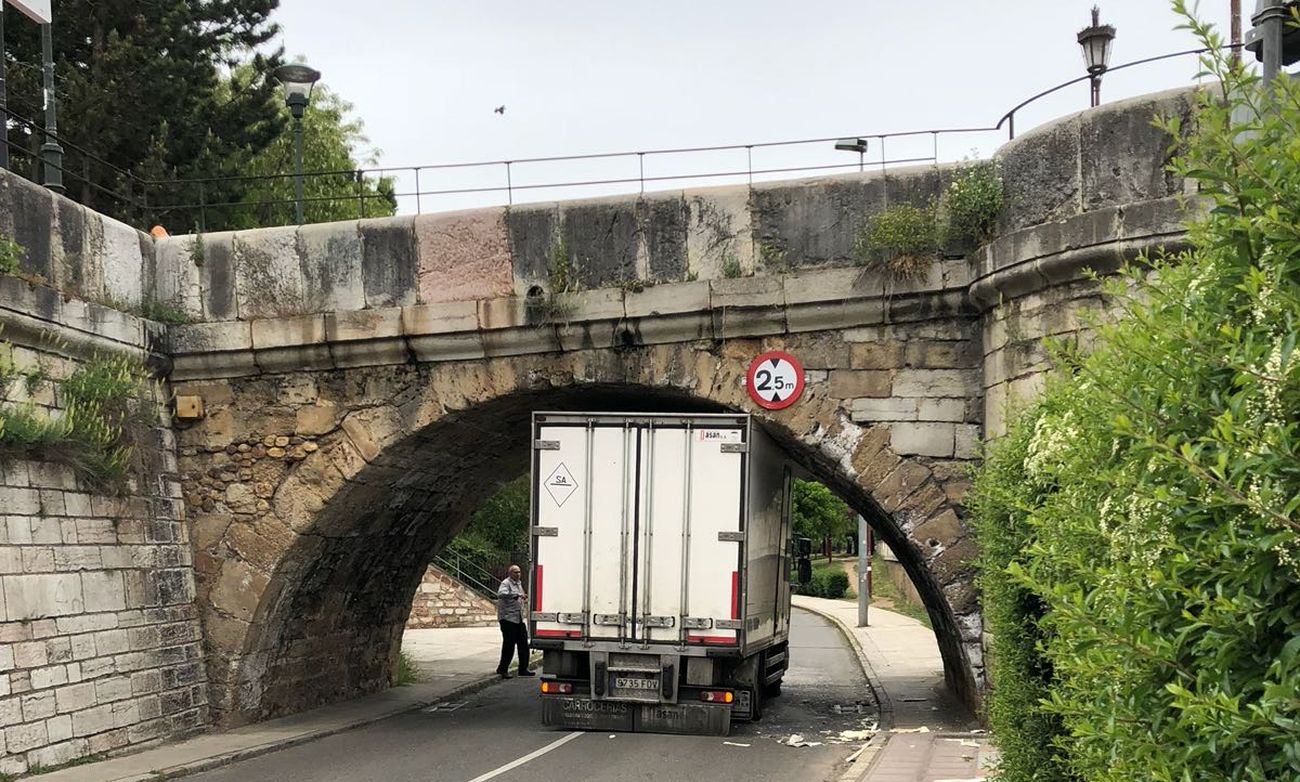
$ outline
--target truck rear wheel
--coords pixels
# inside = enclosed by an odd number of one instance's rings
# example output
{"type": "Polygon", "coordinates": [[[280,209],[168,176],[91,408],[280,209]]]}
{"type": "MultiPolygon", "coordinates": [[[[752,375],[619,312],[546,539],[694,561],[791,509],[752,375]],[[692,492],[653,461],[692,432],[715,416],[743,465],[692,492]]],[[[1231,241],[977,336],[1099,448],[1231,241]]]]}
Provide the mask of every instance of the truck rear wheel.
{"type": "Polygon", "coordinates": [[[782,689],[782,680],[779,679],[774,682],[766,684],[763,689],[765,697],[777,697],[781,695],[782,689]]]}

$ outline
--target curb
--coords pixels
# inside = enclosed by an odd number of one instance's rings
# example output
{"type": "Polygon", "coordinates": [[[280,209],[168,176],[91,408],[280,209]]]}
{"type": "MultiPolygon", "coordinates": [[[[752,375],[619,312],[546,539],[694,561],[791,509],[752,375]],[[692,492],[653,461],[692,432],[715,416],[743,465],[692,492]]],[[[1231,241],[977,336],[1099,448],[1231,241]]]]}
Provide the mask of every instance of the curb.
{"type": "Polygon", "coordinates": [[[267,743],[153,771],[145,774],[115,779],[110,782],[156,782],[188,776],[297,746],[397,716],[419,710],[438,703],[472,694],[485,689],[501,679],[495,674],[491,674],[469,682],[428,700],[403,706],[390,711],[351,720],[345,723],[317,730],[310,733],[273,741],[267,743]]]}
{"type": "Polygon", "coordinates": [[[846,639],[856,656],[879,710],[878,733],[863,745],[862,749],[854,755],[852,765],[839,777],[838,782],[861,782],[871,773],[879,756],[890,739],[889,731],[894,725],[894,711],[892,703],[854,632],[845,622],[835,615],[811,606],[792,603],[793,606],[817,615],[831,622],[846,639]]]}

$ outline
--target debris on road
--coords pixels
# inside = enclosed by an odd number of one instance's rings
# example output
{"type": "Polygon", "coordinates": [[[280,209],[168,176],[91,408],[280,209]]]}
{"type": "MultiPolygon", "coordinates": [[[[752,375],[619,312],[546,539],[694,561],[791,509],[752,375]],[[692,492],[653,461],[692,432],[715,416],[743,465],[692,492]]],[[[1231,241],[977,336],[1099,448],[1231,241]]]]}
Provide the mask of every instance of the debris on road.
{"type": "Polygon", "coordinates": [[[912,734],[910,733],[924,734],[929,733],[930,729],[926,726],[921,726],[916,728],[895,729],[891,730],[892,733],[901,734],[912,734]]]}
{"type": "Polygon", "coordinates": [[[806,740],[804,736],[796,733],[790,735],[788,739],[784,742],[787,746],[796,747],[811,747],[822,746],[823,742],[806,740]]]}
{"type": "Polygon", "coordinates": [[[727,746],[742,747],[747,748],[752,745],[748,743],[741,743],[728,741],[724,741],[723,745],[727,746]]]}

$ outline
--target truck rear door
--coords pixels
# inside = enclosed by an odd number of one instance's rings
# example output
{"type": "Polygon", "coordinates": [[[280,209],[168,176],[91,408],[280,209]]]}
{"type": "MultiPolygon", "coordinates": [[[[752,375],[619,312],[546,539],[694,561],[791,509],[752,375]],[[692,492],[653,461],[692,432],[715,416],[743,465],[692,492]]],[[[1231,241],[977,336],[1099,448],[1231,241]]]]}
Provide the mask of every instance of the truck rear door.
{"type": "Polygon", "coordinates": [[[653,642],[737,644],[741,581],[740,563],[746,428],[743,423],[721,421],[702,424],[689,420],[665,425],[648,424],[645,429],[643,504],[637,526],[637,567],[635,590],[638,600],[637,640],[653,642]]]}
{"type": "Polygon", "coordinates": [[[536,427],[533,491],[534,517],[534,566],[532,604],[536,623],[534,633],[540,637],[618,639],[626,633],[631,576],[628,558],[635,496],[636,430],[616,422],[600,426],[594,423],[544,423],[536,427]]]}

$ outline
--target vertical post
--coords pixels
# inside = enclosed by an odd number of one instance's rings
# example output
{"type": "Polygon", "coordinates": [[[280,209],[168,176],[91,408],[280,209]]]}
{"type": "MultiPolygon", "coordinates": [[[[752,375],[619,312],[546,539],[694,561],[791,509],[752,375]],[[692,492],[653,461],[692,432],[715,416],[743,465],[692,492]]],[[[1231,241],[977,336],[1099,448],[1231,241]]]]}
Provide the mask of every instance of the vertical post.
{"type": "Polygon", "coordinates": [[[416,166],[414,170],[415,180],[415,192],[417,204],[417,214],[422,214],[421,195],[420,172],[420,167],[416,166]]]}
{"type": "Polygon", "coordinates": [[[858,562],[857,566],[858,580],[857,588],[858,600],[858,619],[857,626],[862,627],[868,626],[868,608],[870,596],[870,566],[871,532],[863,515],[858,515],[858,562]]]}
{"type": "Polygon", "coordinates": [[[0,0],[0,168],[9,170],[9,150],[8,145],[7,122],[8,117],[7,106],[6,61],[4,49],[4,2],[0,0]]]}
{"type": "Polygon", "coordinates": [[[46,187],[61,194],[65,190],[62,179],[62,160],[63,150],[57,141],[56,98],[55,99],[52,24],[41,24],[44,82],[45,140],[41,147],[43,183],[46,187]]]}
{"type": "Polygon", "coordinates": [[[1242,33],[1241,0],[1230,0],[1230,42],[1233,46],[1232,55],[1233,64],[1239,64],[1241,57],[1240,47],[1242,43],[1242,33]]]}
{"type": "Polygon", "coordinates": [[[301,225],[305,222],[304,218],[303,165],[303,124],[300,116],[294,118],[294,146],[295,168],[295,212],[296,224],[301,225]]]}
{"type": "Polygon", "coordinates": [[[638,152],[639,179],[640,193],[644,194],[644,152],[638,152]]]}
{"type": "Polygon", "coordinates": [[[1263,59],[1263,76],[1266,83],[1272,81],[1281,71],[1282,43],[1285,21],[1290,17],[1284,5],[1280,0],[1275,1],[1252,18],[1252,23],[1259,28],[1263,59]]]}
{"type": "Polygon", "coordinates": [[[1091,96],[1090,107],[1097,107],[1100,103],[1100,90],[1101,80],[1099,75],[1093,74],[1090,79],[1091,96]]]}
{"type": "Polygon", "coordinates": [[[506,173],[508,201],[508,205],[513,205],[512,188],[511,163],[509,160],[504,162],[506,173]]]}
{"type": "Polygon", "coordinates": [[[859,150],[859,169],[860,173],[864,172],[865,166],[865,149],[861,149],[863,150],[859,150]]]}

